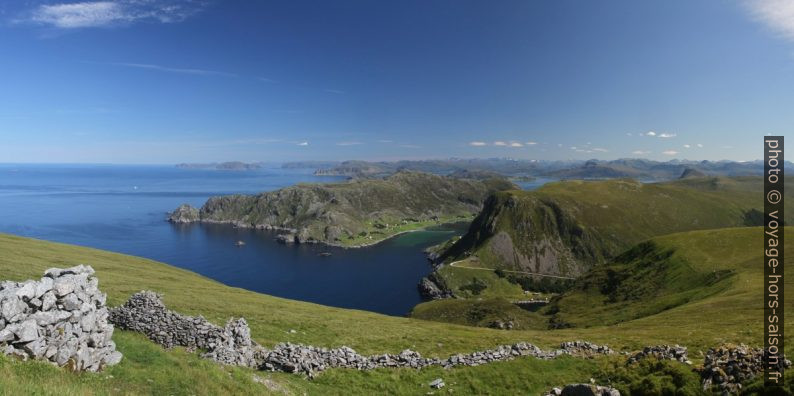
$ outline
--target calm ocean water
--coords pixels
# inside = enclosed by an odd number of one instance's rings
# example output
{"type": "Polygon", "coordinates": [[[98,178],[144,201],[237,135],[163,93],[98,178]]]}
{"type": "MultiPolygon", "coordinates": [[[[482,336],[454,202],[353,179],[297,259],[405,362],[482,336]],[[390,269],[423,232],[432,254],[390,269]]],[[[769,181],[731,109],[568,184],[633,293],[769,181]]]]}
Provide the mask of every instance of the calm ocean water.
{"type": "Polygon", "coordinates": [[[1,164],[0,169],[0,232],[92,247],[154,259],[196,272],[229,285],[277,296],[333,306],[366,310],[395,315],[404,315],[421,300],[415,285],[431,270],[421,250],[464,231],[461,226],[405,234],[371,247],[347,250],[316,245],[287,246],[276,243],[272,232],[238,229],[224,225],[172,225],[165,221],[166,213],[184,202],[199,207],[212,195],[269,191],[302,182],[331,182],[340,178],[313,176],[311,170],[286,170],[274,167],[255,171],[226,171],[178,169],[170,166],[62,165],[17,165],[1,164]],[[235,247],[236,240],[246,241],[245,247],[235,247]],[[317,256],[321,252],[332,252],[330,257],[317,256]]]}

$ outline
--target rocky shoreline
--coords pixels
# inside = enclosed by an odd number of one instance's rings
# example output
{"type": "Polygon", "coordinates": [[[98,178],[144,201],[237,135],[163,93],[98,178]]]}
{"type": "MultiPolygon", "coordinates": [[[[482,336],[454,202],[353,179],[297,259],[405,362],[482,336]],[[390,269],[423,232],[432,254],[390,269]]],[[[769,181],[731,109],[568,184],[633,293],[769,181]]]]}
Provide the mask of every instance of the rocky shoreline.
{"type": "MultiPolygon", "coordinates": [[[[168,214],[167,221],[174,224],[191,224],[196,223],[228,225],[238,228],[274,231],[282,231],[274,238],[277,242],[285,244],[318,244],[326,246],[347,249],[356,249],[374,246],[393,238],[404,234],[426,230],[426,227],[402,231],[391,234],[381,239],[374,240],[371,242],[354,245],[347,245],[314,239],[309,237],[304,239],[301,235],[299,231],[293,228],[280,227],[267,224],[254,224],[233,220],[193,219],[183,213],[195,210],[196,212],[199,210],[183,203],[177,210],[168,214]]],[[[450,221],[433,224],[436,225],[454,224],[460,221],[450,221]]]]}
{"type": "Polygon", "coordinates": [[[280,238],[284,243],[323,243],[331,246],[348,247],[362,247],[371,245],[414,228],[447,222],[467,220],[481,210],[482,204],[491,193],[516,188],[514,184],[502,178],[485,180],[465,179],[415,172],[399,172],[385,178],[323,184],[301,184],[253,195],[230,195],[210,197],[200,209],[184,204],[169,214],[168,221],[179,224],[198,222],[231,224],[238,227],[283,231],[286,235],[280,238]]]}

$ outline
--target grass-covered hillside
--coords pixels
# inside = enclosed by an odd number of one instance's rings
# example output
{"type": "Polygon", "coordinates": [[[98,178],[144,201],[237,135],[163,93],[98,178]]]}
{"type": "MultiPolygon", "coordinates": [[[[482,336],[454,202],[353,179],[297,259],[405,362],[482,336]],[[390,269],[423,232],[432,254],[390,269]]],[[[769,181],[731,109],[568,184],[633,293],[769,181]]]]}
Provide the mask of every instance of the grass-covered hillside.
{"type": "MultiPolygon", "coordinates": [[[[0,235],[0,271],[5,279],[21,280],[40,277],[46,267],[66,267],[81,263],[93,265],[110,305],[120,304],[133,293],[144,288],[161,292],[168,307],[192,315],[201,314],[218,325],[235,315],[248,319],[254,339],[265,346],[287,341],[330,347],[347,345],[364,354],[398,352],[408,347],[428,356],[442,357],[524,340],[548,348],[562,341],[581,339],[607,344],[616,349],[637,349],[646,345],[679,343],[690,347],[692,359],[701,359],[697,352],[725,342],[761,345],[762,336],[759,282],[762,269],[757,251],[762,239],[760,227],[694,232],[653,239],[653,246],[660,251],[674,251],[671,257],[680,260],[663,282],[637,296],[637,301],[608,303],[602,293],[584,287],[560,299],[558,317],[578,327],[558,330],[507,331],[462,326],[341,309],[282,299],[226,286],[184,270],[148,260],[86,248],[0,235]],[[693,276],[734,271],[714,284],[704,284],[689,293],[690,281],[682,276],[688,267],[687,262],[693,276]],[[642,306],[654,306],[656,301],[677,301],[658,310],[642,310],[642,306]],[[594,312],[590,314],[577,300],[586,300],[594,312]],[[604,321],[601,317],[620,319],[604,321]]],[[[69,395],[116,394],[426,394],[429,381],[442,376],[453,394],[538,394],[551,386],[597,378],[603,382],[613,374],[615,358],[594,360],[567,358],[544,362],[531,358],[470,368],[413,370],[406,369],[365,372],[337,369],[325,372],[312,382],[294,374],[256,372],[240,368],[223,368],[180,349],[165,351],[137,334],[118,331],[113,336],[125,358],[122,363],[98,374],[73,374],[44,363],[16,361],[0,356],[0,392],[11,394],[29,393],[69,395]]],[[[675,369],[685,374],[690,370],[683,366],[675,369]]],[[[639,277],[643,270],[628,270],[639,277]]],[[[619,286],[617,296],[625,294],[619,286]]]]}
{"type": "Polygon", "coordinates": [[[448,177],[416,172],[399,172],[384,179],[356,180],[340,183],[298,185],[271,192],[254,195],[235,195],[210,198],[198,212],[181,207],[172,217],[173,221],[181,222],[202,221],[228,222],[251,227],[272,227],[295,230],[294,239],[300,242],[310,242],[315,241],[346,246],[364,245],[382,240],[395,234],[420,228],[440,222],[470,221],[480,209],[485,198],[493,192],[517,187],[508,181],[500,178],[479,180],[448,177]]]}
{"type": "Polygon", "coordinates": [[[635,246],[604,265],[599,265],[577,280],[574,288],[555,298],[546,312],[553,315],[552,321],[569,326],[587,327],[616,324],[646,317],[678,307],[696,316],[709,315],[715,312],[724,312],[725,321],[745,323],[749,329],[758,319],[753,317],[763,303],[758,296],[763,287],[760,261],[761,245],[753,246],[751,242],[760,241],[761,228],[743,228],[738,230],[700,231],[658,237],[635,246]]]}
{"type": "Polygon", "coordinates": [[[473,222],[467,234],[440,256],[446,262],[465,260],[464,266],[476,266],[495,269],[499,268],[545,274],[578,276],[597,263],[603,263],[636,243],[655,236],[691,230],[758,225],[763,202],[759,194],[762,180],[756,177],[720,178],[693,178],[670,182],[645,184],[630,179],[602,181],[566,181],[550,183],[535,191],[507,191],[496,193],[486,201],[484,209],[473,222]]]}

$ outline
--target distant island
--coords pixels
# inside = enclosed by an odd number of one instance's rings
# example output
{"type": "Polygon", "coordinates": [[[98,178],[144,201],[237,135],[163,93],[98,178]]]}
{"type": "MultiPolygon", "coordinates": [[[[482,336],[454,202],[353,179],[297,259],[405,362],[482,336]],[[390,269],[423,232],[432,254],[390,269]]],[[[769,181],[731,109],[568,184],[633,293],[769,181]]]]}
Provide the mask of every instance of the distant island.
{"type": "Polygon", "coordinates": [[[449,177],[417,172],[402,171],[383,179],[370,179],[328,184],[302,184],[256,195],[235,195],[212,197],[199,209],[184,204],[171,213],[168,220],[174,223],[188,223],[199,222],[232,224],[238,227],[282,230],[280,241],[287,243],[322,243],[349,247],[373,244],[400,233],[419,229],[436,224],[471,220],[479,211],[487,196],[494,192],[519,188],[504,178],[477,179],[449,177]]]}
{"type": "Polygon", "coordinates": [[[249,163],[237,161],[230,161],[232,162],[210,163],[181,163],[176,165],[177,168],[184,169],[202,169],[225,170],[254,170],[262,168],[262,162],[255,162],[249,163]]]}

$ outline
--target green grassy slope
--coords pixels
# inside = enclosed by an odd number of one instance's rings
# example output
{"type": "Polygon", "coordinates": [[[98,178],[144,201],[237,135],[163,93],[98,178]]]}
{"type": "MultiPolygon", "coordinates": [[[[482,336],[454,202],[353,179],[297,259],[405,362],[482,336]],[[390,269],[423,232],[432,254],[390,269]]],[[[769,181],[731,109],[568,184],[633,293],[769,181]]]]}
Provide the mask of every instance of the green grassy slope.
{"type": "Polygon", "coordinates": [[[441,256],[447,262],[476,256],[483,267],[513,269],[546,274],[579,275],[595,264],[604,262],[639,242],[655,236],[691,230],[756,225],[763,201],[759,195],[761,179],[755,177],[721,178],[695,178],[663,183],[644,184],[630,180],[588,181],[566,181],[548,184],[536,191],[508,191],[496,193],[485,203],[485,208],[474,221],[468,233],[441,256]]]}
{"type": "MultiPolygon", "coordinates": [[[[707,269],[747,267],[735,275],[730,287],[707,297],[635,320],[629,320],[610,326],[601,326],[584,316],[582,327],[560,330],[501,331],[387,316],[287,300],[228,287],[198,275],[153,261],[80,247],[52,243],[0,234],[0,271],[5,279],[21,280],[40,277],[44,269],[55,266],[63,267],[83,263],[94,266],[110,305],[120,304],[136,291],[149,289],[164,293],[164,300],[170,308],[192,315],[201,314],[217,324],[222,324],[231,316],[243,316],[249,321],[254,339],[265,346],[288,341],[331,347],[347,345],[362,353],[395,353],[409,347],[427,356],[444,357],[518,341],[527,341],[548,348],[562,341],[584,339],[622,349],[663,343],[688,345],[694,352],[725,342],[760,344],[762,337],[760,300],[756,278],[760,277],[760,255],[753,254],[761,240],[761,229],[748,228],[688,233],[658,239],[658,244],[681,244],[680,254],[707,269]],[[741,261],[726,260],[733,257],[741,261]]],[[[121,364],[98,374],[70,374],[44,363],[18,362],[0,356],[0,393],[36,392],[46,394],[223,394],[227,393],[250,394],[371,394],[376,393],[425,394],[432,379],[442,376],[455,394],[536,394],[554,385],[588,380],[603,364],[599,360],[565,359],[554,361],[539,361],[532,358],[470,368],[446,370],[436,368],[418,371],[408,369],[361,372],[350,370],[329,370],[312,382],[291,374],[257,372],[239,368],[222,368],[181,350],[164,351],[136,334],[118,331],[113,337],[126,357],[121,364]],[[267,384],[253,382],[254,373],[266,380],[267,384]]],[[[561,316],[567,312],[565,305],[561,305],[561,316]]]]}
{"type": "MultiPolygon", "coordinates": [[[[758,306],[761,305],[762,269],[760,262],[761,247],[760,228],[743,228],[738,230],[701,231],[661,236],[635,246],[608,263],[598,266],[579,279],[573,289],[556,298],[547,310],[561,323],[586,327],[615,324],[652,316],[658,313],[677,312],[676,318],[688,313],[695,318],[718,318],[717,314],[724,314],[723,321],[735,322],[738,326],[749,326],[757,321],[758,306]]],[[[788,278],[786,285],[790,287],[793,281],[788,278]]]]}

